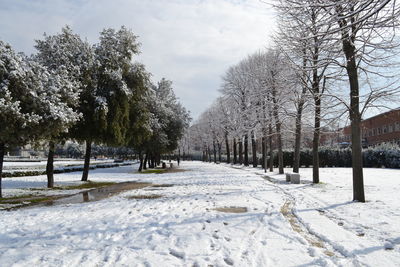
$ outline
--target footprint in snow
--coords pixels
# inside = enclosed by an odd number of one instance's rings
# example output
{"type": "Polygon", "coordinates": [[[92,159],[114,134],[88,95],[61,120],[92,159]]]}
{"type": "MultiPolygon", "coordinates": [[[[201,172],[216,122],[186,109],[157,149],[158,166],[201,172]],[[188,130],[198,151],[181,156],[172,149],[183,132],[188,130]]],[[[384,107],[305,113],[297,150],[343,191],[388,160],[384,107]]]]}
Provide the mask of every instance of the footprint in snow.
{"type": "Polygon", "coordinates": [[[242,258],[246,258],[249,254],[249,252],[247,250],[242,253],[242,258]]]}
{"type": "Polygon", "coordinates": [[[176,257],[180,259],[184,259],[185,257],[185,253],[183,252],[172,249],[169,249],[170,253],[168,254],[172,254],[171,255],[176,257]]]}
{"type": "Polygon", "coordinates": [[[231,266],[235,265],[234,264],[234,261],[230,258],[224,258],[225,263],[231,266]]]}
{"type": "Polygon", "coordinates": [[[392,243],[387,241],[387,242],[384,243],[384,249],[387,250],[393,250],[394,249],[394,245],[392,243]]]}

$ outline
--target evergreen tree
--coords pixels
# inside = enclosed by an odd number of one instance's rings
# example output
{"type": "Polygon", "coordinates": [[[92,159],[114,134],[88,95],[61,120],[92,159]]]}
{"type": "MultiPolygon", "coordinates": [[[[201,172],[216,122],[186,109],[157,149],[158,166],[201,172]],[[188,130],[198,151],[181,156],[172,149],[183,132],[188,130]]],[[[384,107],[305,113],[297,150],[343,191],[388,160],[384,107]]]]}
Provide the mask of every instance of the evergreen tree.
{"type": "MultiPolygon", "coordinates": [[[[64,78],[69,80],[73,85],[70,90],[63,93],[62,97],[69,107],[75,110],[75,114],[71,114],[76,118],[80,118],[80,114],[76,110],[79,103],[78,95],[87,87],[90,80],[90,72],[93,67],[94,61],[94,54],[92,49],[88,43],[81,40],[80,36],[75,33],[67,26],[62,29],[61,33],[51,36],[44,35],[44,40],[36,40],[35,48],[39,51],[35,57],[36,60],[47,67],[51,71],[58,73],[62,73],[64,78]]],[[[51,127],[51,133],[49,136],[49,149],[47,167],[48,187],[54,187],[53,163],[56,143],[66,137],[61,130],[72,125],[63,125],[61,121],[55,121],[51,127]]]]}
{"type": "Polygon", "coordinates": [[[89,169],[92,142],[97,142],[112,145],[121,145],[126,142],[129,125],[129,112],[130,100],[134,92],[128,87],[124,77],[129,71],[132,63],[131,62],[134,55],[139,53],[139,44],[135,35],[129,30],[122,26],[121,29],[117,31],[113,29],[105,29],[100,34],[100,42],[94,46],[96,63],[93,69],[92,74],[93,79],[90,85],[82,92],[79,111],[83,114],[83,120],[76,125],[73,130],[75,138],[82,141],[86,141],[85,163],[82,177],[82,181],[87,181],[89,169]]]}
{"type": "MultiPolygon", "coordinates": [[[[140,152],[144,152],[151,163],[150,165],[154,168],[154,163],[159,161],[161,154],[173,152],[178,147],[178,143],[182,136],[185,130],[189,126],[190,116],[188,112],[179,102],[174,93],[172,87],[172,82],[163,78],[158,84],[157,86],[153,85],[147,98],[147,102],[150,112],[149,124],[151,129],[151,136],[140,145],[140,152]]],[[[140,171],[143,164],[142,163],[139,169],[140,171]]]]}
{"type": "MultiPolygon", "coordinates": [[[[58,73],[49,71],[44,67],[35,61],[26,57],[22,54],[16,54],[10,46],[0,41],[0,153],[0,198],[1,196],[1,178],[4,154],[6,147],[15,146],[21,146],[34,141],[49,137],[52,133],[48,129],[55,125],[69,125],[77,120],[76,112],[64,101],[64,95],[69,95],[73,98],[78,96],[73,94],[73,90],[74,84],[64,77],[64,73],[58,73]]],[[[60,127],[60,132],[68,130],[64,127],[60,127]]]]}

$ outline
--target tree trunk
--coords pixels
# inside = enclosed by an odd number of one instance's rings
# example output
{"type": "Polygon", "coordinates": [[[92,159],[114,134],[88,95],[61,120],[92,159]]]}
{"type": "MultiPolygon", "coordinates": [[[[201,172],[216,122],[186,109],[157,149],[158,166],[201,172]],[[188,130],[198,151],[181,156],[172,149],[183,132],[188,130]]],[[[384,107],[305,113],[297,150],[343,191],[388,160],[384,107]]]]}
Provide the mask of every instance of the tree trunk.
{"type": "Polygon", "coordinates": [[[139,157],[140,163],[138,171],[141,172],[143,168],[143,160],[144,162],[143,157],[143,155],[140,151],[139,153],[139,157]]]}
{"type": "Polygon", "coordinates": [[[301,138],[301,119],[302,113],[301,115],[300,107],[297,111],[296,119],[295,132],[295,142],[294,149],[293,168],[293,172],[295,173],[299,173],[300,156],[301,138]]]}
{"type": "Polygon", "coordinates": [[[265,136],[265,131],[262,132],[264,132],[264,136],[262,138],[262,168],[263,168],[265,173],[267,172],[268,166],[268,156],[267,151],[268,153],[267,146],[267,140],[268,142],[266,135],[265,136]]]}
{"type": "Polygon", "coordinates": [[[351,120],[352,137],[351,135],[352,145],[352,158],[353,180],[353,201],[365,202],[364,184],[363,179],[362,147],[361,142],[361,137],[360,124],[361,118],[356,118],[361,114],[355,114],[355,110],[354,108],[351,120]]]}
{"type": "Polygon", "coordinates": [[[143,169],[146,170],[147,170],[148,155],[148,153],[146,153],[144,158],[143,169]]]}
{"type": "Polygon", "coordinates": [[[53,188],[54,186],[54,160],[55,144],[53,140],[49,141],[49,147],[48,158],[46,167],[47,181],[47,187],[49,188],[53,188]]]}
{"type": "Polygon", "coordinates": [[[272,144],[273,132],[271,122],[269,125],[269,159],[270,157],[269,164],[269,168],[270,172],[273,172],[273,149],[272,144]]]}
{"type": "Polygon", "coordinates": [[[148,168],[152,168],[151,163],[151,154],[150,152],[148,158],[147,156],[148,168]]]}
{"type": "Polygon", "coordinates": [[[279,123],[277,126],[277,134],[278,152],[278,160],[279,170],[279,174],[283,174],[284,173],[283,158],[283,154],[282,143],[281,128],[280,130],[281,125],[279,123]]]}
{"type": "Polygon", "coordinates": [[[315,121],[314,125],[313,146],[313,183],[319,183],[319,152],[320,132],[320,119],[321,105],[320,107],[321,101],[319,96],[318,94],[316,98],[314,95],[315,107],[315,121]]]}
{"type": "Polygon", "coordinates": [[[351,126],[352,134],[351,132],[352,148],[352,160],[353,182],[353,201],[365,202],[365,198],[363,176],[362,150],[361,141],[361,132],[360,128],[361,116],[359,109],[359,88],[357,68],[355,57],[356,56],[354,44],[347,40],[343,38],[343,49],[346,56],[347,62],[346,70],[348,74],[350,86],[350,114],[351,126]]]}
{"type": "Polygon", "coordinates": [[[262,155],[261,166],[264,170],[265,168],[266,165],[265,164],[266,153],[265,148],[265,138],[263,135],[262,140],[262,155]]]}
{"type": "Polygon", "coordinates": [[[253,167],[257,167],[258,166],[257,157],[257,145],[254,133],[253,131],[251,136],[252,152],[252,161],[253,161],[252,163],[253,167]]]}
{"type": "Polygon", "coordinates": [[[233,138],[233,156],[234,156],[233,160],[233,164],[237,164],[237,147],[236,138],[233,138]]]}
{"type": "Polygon", "coordinates": [[[150,160],[151,164],[151,168],[155,168],[155,156],[153,152],[151,155],[151,162],[150,160]]]}
{"type": "Polygon", "coordinates": [[[217,144],[218,148],[218,160],[221,164],[222,161],[222,157],[221,152],[222,145],[219,141],[217,144]]]}
{"type": "Polygon", "coordinates": [[[225,142],[226,148],[227,158],[227,162],[229,165],[231,161],[230,156],[230,150],[228,137],[228,133],[226,131],[225,136],[225,142]]]}
{"type": "Polygon", "coordinates": [[[241,138],[239,141],[239,164],[242,165],[243,163],[243,142],[241,138]]]}
{"type": "Polygon", "coordinates": [[[267,138],[265,135],[264,137],[263,146],[265,155],[264,156],[263,161],[264,167],[264,171],[266,174],[268,167],[268,155],[267,151],[268,152],[267,138]]]}
{"type": "MultiPolygon", "coordinates": [[[[295,173],[299,173],[301,142],[302,120],[302,114],[305,102],[305,96],[307,92],[307,85],[303,84],[302,89],[301,95],[297,108],[295,131],[295,142],[294,149],[293,168],[293,172],[295,173]]],[[[303,72],[303,83],[307,82],[307,69],[306,71],[307,65],[306,48],[304,48],[303,51],[303,64],[302,68],[303,72]]]]}
{"type": "Polygon", "coordinates": [[[282,143],[281,126],[281,122],[279,117],[278,106],[278,102],[277,102],[275,89],[273,89],[272,92],[272,99],[274,104],[273,107],[273,115],[275,120],[276,134],[277,138],[278,154],[278,160],[279,174],[284,174],[283,157],[282,143]]]}
{"type": "Polygon", "coordinates": [[[5,151],[5,145],[4,143],[0,143],[0,198],[2,198],[2,174],[3,166],[5,151]]]}
{"type": "Polygon", "coordinates": [[[214,163],[217,163],[217,154],[216,143],[214,139],[213,142],[213,152],[214,158],[213,159],[214,163]]]}
{"type": "MultiPolygon", "coordinates": [[[[319,183],[319,153],[320,131],[320,124],[321,102],[321,97],[319,85],[320,81],[317,68],[318,64],[318,60],[319,50],[316,45],[314,49],[313,62],[313,75],[312,88],[315,107],[314,122],[313,146],[313,183],[319,183]]],[[[318,39],[315,36],[314,39],[318,39]]]]}
{"type": "Polygon", "coordinates": [[[244,164],[245,166],[249,166],[248,148],[248,134],[246,134],[244,140],[244,164]]]}
{"type": "Polygon", "coordinates": [[[84,168],[81,181],[87,181],[88,179],[89,170],[90,164],[91,151],[92,145],[92,141],[89,139],[87,139],[86,142],[86,148],[85,155],[84,168]]]}
{"type": "Polygon", "coordinates": [[[157,153],[156,160],[156,165],[159,166],[160,166],[161,162],[161,157],[160,153],[157,153]]]}
{"type": "Polygon", "coordinates": [[[293,168],[293,172],[295,173],[299,173],[301,142],[302,121],[302,115],[304,104],[303,96],[305,95],[307,89],[304,85],[301,98],[299,104],[297,108],[295,131],[295,142],[294,151],[293,168]]]}

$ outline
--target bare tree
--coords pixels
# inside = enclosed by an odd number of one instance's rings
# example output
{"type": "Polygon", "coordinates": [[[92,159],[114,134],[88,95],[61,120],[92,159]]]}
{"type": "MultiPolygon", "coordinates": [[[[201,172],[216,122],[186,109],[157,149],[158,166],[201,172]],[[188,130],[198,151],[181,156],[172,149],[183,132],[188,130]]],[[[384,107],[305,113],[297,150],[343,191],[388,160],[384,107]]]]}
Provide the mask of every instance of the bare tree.
{"type": "MultiPolygon", "coordinates": [[[[319,149],[321,125],[321,104],[325,89],[321,84],[328,68],[335,58],[338,52],[334,48],[332,39],[329,33],[332,27],[330,24],[320,24],[325,15],[325,8],[312,4],[316,2],[312,0],[279,0],[274,3],[280,14],[281,25],[277,41],[297,68],[301,76],[304,91],[307,87],[312,95],[314,106],[314,122],[313,145],[313,183],[319,183],[319,149]]],[[[296,128],[295,156],[293,172],[298,172],[299,163],[301,124],[301,114],[299,111],[303,111],[304,99],[300,98],[297,105],[296,128]]]]}
{"type": "MultiPolygon", "coordinates": [[[[377,106],[380,100],[398,93],[398,88],[391,75],[385,75],[383,71],[388,72],[393,67],[389,62],[393,54],[393,49],[399,45],[395,40],[395,30],[398,26],[399,6],[395,0],[278,0],[276,6],[285,6],[290,14],[302,13],[311,15],[312,23],[308,34],[302,38],[311,43],[314,50],[313,56],[333,50],[337,54],[327,58],[336,63],[336,67],[339,72],[335,75],[338,79],[336,86],[340,87],[342,77],[346,76],[349,86],[349,98],[345,100],[339,92],[330,92],[330,96],[338,99],[344,104],[349,112],[352,132],[353,197],[357,201],[364,202],[365,198],[363,180],[360,124],[362,116],[366,109],[372,106],[377,106]],[[319,40],[326,40],[330,43],[329,50],[317,45],[319,40]],[[376,86],[377,82],[381,85],[376,86]],[[363,87],[359,86],[364,83],[363,87]]],[[[313,72],[313,80],[312,87],[314,92],[317,93],[317,81],[326,83],[325,74],[319,75],[313,72]]],[[[292,16],[292,19],[298,21],[304,26],[304,19],[298,20],[296,16],[292,16]]],[[[319,103],[315,100],[316,109],[319,103]]],[[[313,62],[319,59],[313,57],[313,62]]]]}

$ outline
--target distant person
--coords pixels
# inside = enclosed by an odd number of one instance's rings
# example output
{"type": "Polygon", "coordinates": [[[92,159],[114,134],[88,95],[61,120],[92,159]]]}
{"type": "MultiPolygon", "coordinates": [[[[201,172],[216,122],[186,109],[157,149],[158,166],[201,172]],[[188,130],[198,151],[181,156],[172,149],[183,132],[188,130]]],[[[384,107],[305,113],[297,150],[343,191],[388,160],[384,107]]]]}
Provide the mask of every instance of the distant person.
{"type": "Polygon", "coordinates": [[[177,163],[179,167],[180,161],[180,157],[178,155],[177,159],[177,163]]]}

